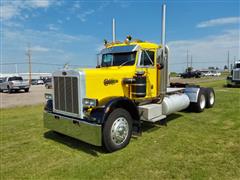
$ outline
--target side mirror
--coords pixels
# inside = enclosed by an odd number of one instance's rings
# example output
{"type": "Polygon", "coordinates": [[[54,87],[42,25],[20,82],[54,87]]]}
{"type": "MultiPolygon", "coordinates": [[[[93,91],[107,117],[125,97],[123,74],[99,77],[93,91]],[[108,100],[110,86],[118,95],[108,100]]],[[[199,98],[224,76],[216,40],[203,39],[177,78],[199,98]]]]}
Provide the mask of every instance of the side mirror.
{"type": "Polygon", "coordinates": [[[164,68],[164,65],[162,63],[158,63],[157,65],[157,69],[160,70],[164,68]]]}

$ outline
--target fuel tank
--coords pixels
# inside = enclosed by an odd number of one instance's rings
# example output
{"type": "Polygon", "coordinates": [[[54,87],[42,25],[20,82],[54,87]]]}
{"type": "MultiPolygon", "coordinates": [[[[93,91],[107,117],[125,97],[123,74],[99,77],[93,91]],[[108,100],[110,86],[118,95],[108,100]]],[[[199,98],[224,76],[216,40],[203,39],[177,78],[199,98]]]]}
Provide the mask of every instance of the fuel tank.
{"type": "Polygon", "coordinates": [[[162,113],[164,115],[168,115],[173,113],[176,112],[186,109],[189,106],[190,102],[190,101],[187,95],[182,93],[180,94],[176,94],[170,95],[165,97],[162,103],[162,108],[163,106],[162,113]]]}

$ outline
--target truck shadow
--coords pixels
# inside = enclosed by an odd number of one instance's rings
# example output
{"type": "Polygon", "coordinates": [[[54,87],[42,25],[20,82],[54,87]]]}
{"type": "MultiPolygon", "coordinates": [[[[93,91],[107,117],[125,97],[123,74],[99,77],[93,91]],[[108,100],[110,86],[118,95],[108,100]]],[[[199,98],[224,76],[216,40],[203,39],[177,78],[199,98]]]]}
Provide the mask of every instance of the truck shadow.
{"type": "Polygon", "coordinates": [[[163,127],[165,126],[166,127],[169,122],[175,120],[176,120],[182,116],[181,114],[172,114],[168,116],[166,116],[168,117],[164,119],[159,121],[160,122],[153,123],[147,122],[143,122],[142,125],[142,132],[146,132],[148,133],[158,130],[163,127]]]}
{"type": "Polygon", "coordinates": [[[48,139],[52,140],[65,145],[69,147],[77,150],[82,151],[90,155],[98,157],[99,155],[98,153],[104,154],[106,153],[102,147],[100,147],[92,145],[86,143],[68,136],[61,134],[57,132],[52,131],[48,131],[44,133],[44,137],[48,139]]]}

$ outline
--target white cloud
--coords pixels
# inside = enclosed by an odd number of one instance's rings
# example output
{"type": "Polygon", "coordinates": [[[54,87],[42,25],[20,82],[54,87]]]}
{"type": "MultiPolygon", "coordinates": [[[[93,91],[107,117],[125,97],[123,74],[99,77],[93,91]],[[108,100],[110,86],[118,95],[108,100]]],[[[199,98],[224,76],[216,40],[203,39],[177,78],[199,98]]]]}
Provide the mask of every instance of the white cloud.
{"type": "Polygon", "coordinates": [[[38,8],[45,8],[49,7],[50,3],[50,1],[48,0],[36,0],[28,2],[33,6],[31,7],[38,8]]]}
{"type": "Polygon", "coordinates": [[[96,11],[92,9],[85,11],[80,14],[77,15],[77,19],[78,18],[83,22],[85,22],[87,17],[88,16],[94,13],[96,11]]]}
{"type": "MultiPolygon", "coordinates": [[[[240,57],[240,43],[239,45],[240,38],[239,29],[234,30],[223,31],[225,32],[221,33],[223,34],[204,37],[200,39],[186,40],[172,41],[168,43],[170,50],[170,70],[175,71],[183,71],[186,67],[187,57],[186,59],[187,53],[187,48],[189,52],[189,58],[192,54],[193,58],[193,66],[196,68],[206,68],[209,66],[217,66],[221,68],[227,63],[227,51],[230,50],[230,59],[232,62],[234,55],[238,60],[240,57]]],[[[190,62],[190,57],[189,60],[190,62]]]]}
{"type": "MultiPolygon", "coordinates": [[[[3,44],[3,50],[2,59],[3,63],[10,62],[26,62],[26,56],[25,54],[27,45],[30,44],[32,52],[32,62],[44,63],[63,64],[67,62],[71,64],[82,64],[83,66],[90,65],[95,65],[97,50],[96,52],[97,47],[100,43],[98,39],[92,36],[88,35],[71,35],[59,32],[60,31],[43,31],[28,29],[16,30],[16,28],[6,27],[3,30],[3,38],[1,39],[3,44]]],[[[33,65],[33,71],[47,71],[51,72],[57,69],[60,66],[42,65],[33,65]]],[[[14,66],[4,66],[3,72],[9,72],[14,71],[14,66]]],[[[23,72],[27,70],[27,65],[19,65],[19,71],[23,72]]]]}
{"type": "Polygon", "coordinates": [[[31,50],[37,52],[47,52],[50,50],[48,48],[37,45],[38,46],[35,46],[31,47],[31,50]]]}
{"type": "Polygon", "coordinates": [[[55,3],[57,4],[58,3],[54,1],[56,0],[27,0],[29,1],[21,0],[17,0],[13,1],[3,1],[0,6],[1,11],[0,15],[0,19],[3,20],[9,20],[16,17],[21,17],[21,14],[26,10],[40,8],[47,8],[51,6],[51,5],[55,3]]]}
{"type": "Polygon", "coordinates": [[[18,7],[10,5],[2,5],[4,6],[0,6],[0,12],[1,10],[0,15],[0,19],[6,20],[11,19],[11,18],[16,16],[19,15],[20,11],[18,8],[18,7]]]}
{"type": "Polygon", "coordinates": [[[81,5],[80,7],[80,2],[79,1],[75,1],[73,5],[73,9],[80,9],[81,5]]]}
{"type": "Polygon", "coordinates": [[[48,27],[49,30],[52,31],[58,31],[59,29],[56,25],[52,24],[49,24],[48,27]]]}
{"type": "Polygon", "coordinates": [[[198,28],[202,28],[211,27],[223,25],[232,24],[239,24],[240,22],[240,17],[225,17],[223,18],[214,19],[210,20],[201,22],[199,24],[198,23],[196,27],[198,28]]]}

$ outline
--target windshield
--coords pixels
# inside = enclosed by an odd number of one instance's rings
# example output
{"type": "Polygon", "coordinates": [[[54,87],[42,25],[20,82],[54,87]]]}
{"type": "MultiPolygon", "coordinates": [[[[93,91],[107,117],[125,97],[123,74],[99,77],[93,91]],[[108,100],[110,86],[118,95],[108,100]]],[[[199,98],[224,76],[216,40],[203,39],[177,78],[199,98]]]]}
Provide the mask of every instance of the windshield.
{"type": "Polygon", "coordinates": [[[10,81],[22,81],[23,80],[22,77],[11,77],[7,80],[10,81]]]}
{"type": "Polygon", "coordinates": [[[234,68],[240,68],[240,63],[236,63],[238,64],[235,64],[234,68]]]}
{"type": "Polygon", "coordinates": [[[103,54],[102,57],[102,62],[101,66],[105,67],[110,66],[127,66],[134,65],[135,63],[136,55],[136,51],[134,52],[118,53],[113,53],[103,54]]]}

